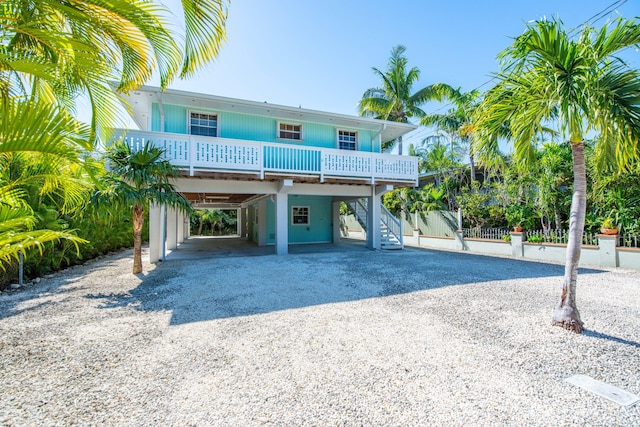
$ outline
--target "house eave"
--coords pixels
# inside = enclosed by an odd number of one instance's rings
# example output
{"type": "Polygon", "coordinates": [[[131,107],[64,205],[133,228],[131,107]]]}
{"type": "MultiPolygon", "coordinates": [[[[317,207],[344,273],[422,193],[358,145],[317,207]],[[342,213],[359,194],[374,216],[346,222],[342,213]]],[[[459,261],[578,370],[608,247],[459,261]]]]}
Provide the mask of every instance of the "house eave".
{"type": "Polygon", "coordinates": [[[161,94],[163,104],[183,105],[189,108],[240,113],[291,121],[323,124],[353,129],[368,130],[378,132],[383,129],[381,135],[383,142],[393,140],[417,128],[415,125],[342,114],[286,106],[264,102],[260,102],[171,89],[163,91],[156,87],[148,86],[142,86],[141,88],[128,94],[122,94],[123,98],[128,102],[132,109],[134,122],[144,130],[151,113],[151,104],[158,101],[158,94],[161,94]]]}

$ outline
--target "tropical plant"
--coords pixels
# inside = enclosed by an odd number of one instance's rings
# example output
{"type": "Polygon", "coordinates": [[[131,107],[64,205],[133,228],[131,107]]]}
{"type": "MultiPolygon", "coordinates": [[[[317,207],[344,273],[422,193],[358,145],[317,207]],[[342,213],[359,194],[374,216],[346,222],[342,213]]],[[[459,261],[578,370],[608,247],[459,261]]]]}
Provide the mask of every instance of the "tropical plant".
{"type": "Polygon", "coordinates": [[[425,212],[440,210],[447,210],[447,204],[445,201],[446,197],[445,188],[437,188],[432,184],[430,185],[426,185],[421,189],[415,192],[415,199],[411,207],[411,211],[414,212],[418,211],[425,212]]]}
{"type": "Polygon", "coordinates": [[[5,99],[0,106],[0,268],[18,257],[20,252],[27,254],[36,248],[41,254],[44,245],[63,239],[70,240],[74,245],[85,242],[70,230],[59,227],[48,229],[42,226],[38,211],[45,212],[47,204],[57,206],[62,213],[69,213],[83,205],[85,192],[82,179],[72,175],[69,171],[80,162],[80,148],[88,138],[89,128],[71,118],[65,111],[55,106],[36,104],[18,99],[5,99]]]}
{"type": "Polygon", "coordinates": [[[163,150],[152,146],[147,142],[139,151],[133,151],[129,145],[122,141],[111,146],[105,154],[110,172],[107,178],[108,186],[96,194],[96,201],[120,203],[130,207],[132,211],[132,216],[134,252],[133,274],[142,273],[141,243],[141,235],[144,222],[145,207],[152,203],[174,207],[187,211],[191,210],[190,203],[176,193],[171,180],[177,176],[177,169],[167,161],[163,159],[163,150]]]}
{"type": "Polygon", "coordinates": [[[640,44],[640,27],[635,20],[618,19],[604,25],[598,30],[586,25],[575,31],[566,31],[559,20],[539,21],[527,25],[524,33],[516,38],[511,46],[501,53],[502,68],[497,77],[498,83],[486,95],[478,111],[476,124],[483,134],[476,141],[476,152],[488,159],[498,151],[497,133],[507,122],[515,149],[514,158],[518,163],[535,161],[537,138],[551,122],[557,124],[561,134],[571,146],[574,179],[566,263],[561,295],[553,315],[552,323],[578,333],[584,329],[576,304],[576,292],[577,272],[585,221],[587,188],[585,157],[585,138],[590,131],[595,134],[595,153],[598,166],[602,169],[627,168],[639,159],[638,142],[640,135],[640,71],[629,67],[617,54],[623,50],[640,44]]]}
{"type": "MultiPolygon", "coordinates": [[[[183,37],[171,30],[165,19],[171,12],[158,1],[124,0],[115,2],[64,0],[38,0],[34,1],[4,0],[0,10],[0,153],[12,153],[12,158],[4,158],[15,166],[21,152],[43,153],[37,167],[50,167],[52,163],[84,164],[79,157],[81,149],[91,149],[99,130],[105,134],[116,118],[119,102],[110,85],[114,82],[117,89],[123,92],[131,91],[143,84],[157,71],[164,89],[175,77],[188,77],[216,56],[224,39],[228,2],[224,0],[182,0],[185,25],[183,37]],[[73,116],[78,96],[87,95],[92,115],[90,126],[79,123],[73,116]]],[[[45,212],[50,219],[69,211],[78,200],[78,185],[62,170],[55,174],[36,173],[41,192],[24,190],[25,181],[15,182],[13,175],[0,183],[0,205],[5,211],[0,229],[3,261],[14,258],[29,245],[41,249],[42,244],[65,238],[75,244],[82,241],[68,229],[42,229],[46,224],[39,220],[38,212],[45,212]],[[56,213],[43,204],[39,209],[32,208],[34,194],[65,201],[56,213]]],[[[33,184],[36,180],[33,174],[28,181],[33,184]]],[[[47,221],[49,225],[56,226],[56,221],[47,221]]]]}
{"type": "MultiPolygon", "coordinates": [[[[406,50],[405,46],[398,45],[392,49],[386,71],[382,71],[377,68],[373,67],[373,71],[379,78],[382,86],[368,89],[364,93],[359,103],[359,109],[360,115],[385,120],[407,123],[413,118],[422,118],[426,113],[419,107],[430,100],[442,100],[454,91],[450,86],[443,84],[436,84],[427,86],[412,93],[413,86],[419,78],[420,72],[417,66],[407,70],[408,61],[404,54],[406,50]]],[[[382,147],[383,151],[389,149],[397,142],[398,152],[402,155],[402,135],[396,141],[392,141],[382,147]]]]}
{"type": "Polygon", "coordinates": [[[571,150],[569,144],[552,143],[544,143],[542,149],[538,153],[538,160],[533,167],[535,171],[534,183],[538,191],[535,205],[542,220],[543,228],[548,229],[553,228],[558,229],[562,228],[563,217],[566,213],[571,202],[571,180],[572,176],[571,161],[571,150]],[[551,223],[555,223],[555,227],[551,227],[551,223]]]}
{"type": "Polygon", "coordinates": [[[479,90],[474,90],[462,93],[459,88],[448,93],[448,100],[453,103],[454,108],[450,108],[447,112],[443,114],[435,113],[423,116],[421,120],[421,124],[427,126],[436,126],[438,132],[443,132],[449,137],[452,153],[455,146],[464,147],[468,150],[470,171],[471,180],[475,180],[475,163],[472,144],[471,143],[475,127],[473,123],[473,114],[478,102],[479,90]]]}
{"type": "Polygon", "coordinates": [[[184,77],[191,75],[217,55],[224,37],[228,3],[224,0],[182,0],[185,24],[184,38],[172,32],[166,19],[171,13],[160,1],[124,0],[115,2],[64,0],[40,0],[27,2],[20,0],[5,0],[2,4],[0,19],[0,91],[4,98],[17,96],[30,97],[41,103],[53,103],[73,112],[78,94],[87,94],[92,115],[91,130],[108,129],[117,115],[118,100],[109,85],[115,81],[119,91],[130,92],[150,79],[154,71],[158,71],[163,89],[177,76],[184,77]]]}

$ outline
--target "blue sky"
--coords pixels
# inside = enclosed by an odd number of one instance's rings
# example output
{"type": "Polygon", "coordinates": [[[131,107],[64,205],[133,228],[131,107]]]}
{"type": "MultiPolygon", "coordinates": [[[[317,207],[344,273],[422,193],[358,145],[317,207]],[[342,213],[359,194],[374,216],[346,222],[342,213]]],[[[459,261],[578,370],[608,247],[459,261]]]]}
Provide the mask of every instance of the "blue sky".
{"type": "MultiPolygon", "coordinates": [[[[619,5],[613,12],[596,21],[596,26],[619,14],[628,18],[640,15],[640,1],[591,0],[463,1],[397,0],[393,2],[377,0],[232,0],[227,23],[228,39],[221,54],[213,64],[189,80],[173,82],[171,88],[340,113],[357,115],[357,103],[365,89],[379,85],[371,67],[385,69],[392,46],[405,44],[410,66],[417,66],[421,72],[421,77],[415,89],[437,82],[444,82],[467,91],[477,87],[488,81],[497,69],[496,54],[510,44],[510,40],[522,32],[527,21],[554,16],[560,17],[568,28],[578,26],[614,3],[619,5]]],[[[425,136],[426,131],[418,131],[416,136],[407,138],[415,143],[425,136]]],[[[637,51],[629,55],[634,66],[639,66],[637,51]]],[[[442,106],[434,104],[424,108],[428,113],[442,106]]],[[[176,5],[179,0],[166,0],[168,6],[176,5]]]]}

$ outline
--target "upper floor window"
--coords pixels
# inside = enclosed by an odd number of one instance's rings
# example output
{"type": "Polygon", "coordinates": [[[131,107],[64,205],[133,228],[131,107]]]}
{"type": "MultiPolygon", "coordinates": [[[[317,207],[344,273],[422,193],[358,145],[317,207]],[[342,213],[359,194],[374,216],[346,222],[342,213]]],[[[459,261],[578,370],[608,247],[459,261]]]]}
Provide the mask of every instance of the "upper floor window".
{"type": "Polygon", "coordinates": [[[193,135],[207,136],[212,137],[217,137],[218,129],[218,116],[215,114],[196,112],[190,112],[189,121],[189,133],[193,135]]]}
{"type": "Polygon", "coordinates": [[[344,150],[351,150],[355,151],[357,148],[357,132],[354,131],[338,130],[338,148],[344,150]]]}
{"type": "Polygon", "coordinates": [[[278,122],[278,138],[283,139],[295,140],[302,141],[303,139],[302,124],[297,124],[278,122]]]}

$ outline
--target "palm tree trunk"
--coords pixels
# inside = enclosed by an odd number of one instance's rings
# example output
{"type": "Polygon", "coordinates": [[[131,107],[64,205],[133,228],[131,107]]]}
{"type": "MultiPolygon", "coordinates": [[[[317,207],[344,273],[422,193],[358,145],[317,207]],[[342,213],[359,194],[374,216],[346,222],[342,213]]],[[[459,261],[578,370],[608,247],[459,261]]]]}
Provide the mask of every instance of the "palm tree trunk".
{"type": "Polygon", "coordinates": [[[571,142],[573,164],[574,188],[571,207],[569,233],[566,256],[565,273],[563,281],[561,297],[553,315],[552,325],[560,326],[577,333],[582,333],[583,325],[576,304],[576,284],[586,213],[586,191],[587,187],[584,148],[583,142],[571,142]]]}
{"type": "Polygon", "coordinates": [[[143,226],[144,220],[144,211],[141,206],[137,203],[135,203],[133,211],[133,220],[134,242],[134,251],[133,274],[137,274],[142,272],[141,247],[141,234],[143,226]]]}
{"type": "Polygon", "coordinates": [[[199,236],[202,235],[203,221],[202,215],[201,217],[200,215],[199,222],[198,233],[197,233],[199,236]]]}
{"type": "Polygon", "coordinates": [[[472,151],[470,151],[469,158],[470,162],[470,166],[471,182],[473,182],[476,178],[475,164],[474,160],[474,156],[472,151]]]}

